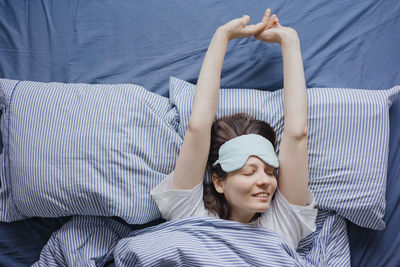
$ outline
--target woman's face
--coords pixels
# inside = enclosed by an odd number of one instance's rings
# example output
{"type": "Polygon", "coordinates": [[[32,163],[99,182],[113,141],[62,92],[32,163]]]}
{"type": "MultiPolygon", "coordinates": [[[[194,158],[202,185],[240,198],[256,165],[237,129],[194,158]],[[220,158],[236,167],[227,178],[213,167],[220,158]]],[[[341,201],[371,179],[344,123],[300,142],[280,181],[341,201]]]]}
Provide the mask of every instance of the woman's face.
{"type": "Polygon", "coordinates": [[[229,173],[225,180],[214,184],[217,191],[224,194],[226,199],[231,207],[231,220],[248,223],[256,212],[265,212],[269,208],[272,197],[277,187],[277,181],[274,175],[274,168],[255,156],[250,156],[243,167],[236,171],[229,173]]]}

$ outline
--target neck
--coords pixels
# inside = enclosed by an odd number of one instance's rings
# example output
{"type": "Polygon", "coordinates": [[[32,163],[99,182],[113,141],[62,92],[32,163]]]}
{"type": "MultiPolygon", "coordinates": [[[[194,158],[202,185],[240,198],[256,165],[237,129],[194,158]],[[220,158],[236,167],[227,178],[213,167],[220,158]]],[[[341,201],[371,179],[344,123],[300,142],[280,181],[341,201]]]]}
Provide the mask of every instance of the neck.
{"type": "Polygon", "coordinates": [[[229,220],[236,221],[243,223],[247,223],[251,222],[252,218],[254,217],[255,213],[249,214],[242,214],[232,213],[229,220]]]}

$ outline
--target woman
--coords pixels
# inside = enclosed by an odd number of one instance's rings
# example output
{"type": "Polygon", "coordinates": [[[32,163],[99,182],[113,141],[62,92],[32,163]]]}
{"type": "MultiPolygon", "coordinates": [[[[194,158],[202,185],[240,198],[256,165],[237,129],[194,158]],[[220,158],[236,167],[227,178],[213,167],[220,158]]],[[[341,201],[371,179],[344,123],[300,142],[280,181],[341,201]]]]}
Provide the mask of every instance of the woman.
{"type": "Polygon", "coordinates": [[[174,171],[163,182],[153,189],[151,193],[165,219],[172,220],[192,216],[212,216],[260,226],[275,232],[283,237],[289,245],[296,249],[300,240],[315,230],[315,221],[317,210],[311,193],[308,188],[307,123],[307,95],[299,40],[296,31],[291,28],[280,25],[276,15],[270,15],[271,10],[267,9],[261,22],[254,25],[247,25],[251,18],[247,16],[233,20],[218,28],[212,39],[201,69],[192,106],[192,111],[184,141],[174,171]],[[275,135],[271,127],[266,123],[252,118],[245,114],[222,118],[214,122],[217,110],[222,66],[227,47],[229,41],[238,38],[252,37],[260,41],[281,44],[284,67],[284,128],[280,145],[279,162],[274,150],[275,135]],[[207,163],[212,173],[212,184],[202,183],[207,163]],[[279,184],[274,174],[275,168],[279,168],[279,184]]]}

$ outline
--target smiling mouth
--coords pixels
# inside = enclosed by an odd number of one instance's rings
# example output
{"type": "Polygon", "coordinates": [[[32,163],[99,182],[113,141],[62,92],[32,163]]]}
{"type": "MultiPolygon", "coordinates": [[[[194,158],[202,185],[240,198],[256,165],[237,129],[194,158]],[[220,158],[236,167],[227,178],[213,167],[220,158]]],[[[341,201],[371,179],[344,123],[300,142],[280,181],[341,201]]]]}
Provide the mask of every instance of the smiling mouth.
{"type": "Polygon", "coordinates": [[[268,193],[259,193],[255,194],[252,196],[257,197],[265,198],[269,197],[269,194],[268,193]]]}

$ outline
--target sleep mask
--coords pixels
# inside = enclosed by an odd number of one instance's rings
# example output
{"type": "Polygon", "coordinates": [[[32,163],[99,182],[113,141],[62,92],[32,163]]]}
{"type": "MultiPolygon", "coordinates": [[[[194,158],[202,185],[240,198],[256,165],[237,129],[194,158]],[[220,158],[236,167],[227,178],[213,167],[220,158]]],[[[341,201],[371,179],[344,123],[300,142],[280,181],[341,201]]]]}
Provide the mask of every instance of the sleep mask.
{"type": "Polygon", "coordinates": [[[220,147],[219,152],[219,159],[212,165],[215,166],[219,163],[221,167],[224,172],[232,172],[238,170],[243,167],[245,163],[250,156],[257,156],[267,164],[275,168],[279,167],[279,163],[272,144],[269,140],[260,135],[254,134],[247,135],[242,135],[234,138],[226,142],[220,147]]]}

